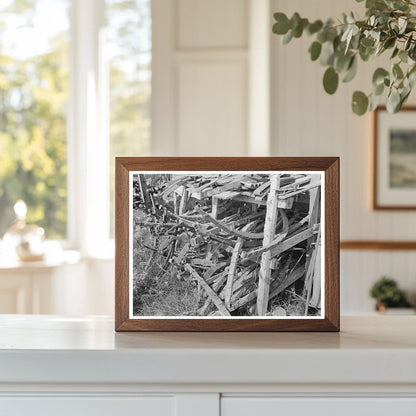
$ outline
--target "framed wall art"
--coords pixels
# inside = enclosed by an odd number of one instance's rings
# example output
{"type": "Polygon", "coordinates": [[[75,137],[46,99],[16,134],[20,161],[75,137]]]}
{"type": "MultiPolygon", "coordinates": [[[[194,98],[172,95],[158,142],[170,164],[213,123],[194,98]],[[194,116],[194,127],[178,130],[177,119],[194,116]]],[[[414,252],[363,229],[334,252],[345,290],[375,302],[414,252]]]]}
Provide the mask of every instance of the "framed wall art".
{"type": "Polygon", "coordinates": [[[133,158],[116,158],[116,207],[115,330],[120,331],[339,331],[339,158],[133,158]]]}
{"type": "Polygon", "coordinates": [[[399,113],[393,114],[388,113],[384,107],[380,107],[374,113],[374,128],[373,153],[374,157],[373,188],[373,208],[377,210],[409,210],[416,209],[416,107],[405,107],[399,113]]]}

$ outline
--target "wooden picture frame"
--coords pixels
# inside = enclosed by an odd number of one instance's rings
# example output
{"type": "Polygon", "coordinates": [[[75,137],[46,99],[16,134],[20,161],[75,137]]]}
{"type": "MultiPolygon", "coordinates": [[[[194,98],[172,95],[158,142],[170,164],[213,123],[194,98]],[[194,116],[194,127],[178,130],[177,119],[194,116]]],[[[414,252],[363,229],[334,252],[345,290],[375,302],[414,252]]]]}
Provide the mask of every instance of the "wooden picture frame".
{"type": "Polygon", "coordinates": [[[408,106],[401,109],[400,113],[392,114],[388,113],[385,106],[380,106],[373,113],[373,176],[372,180],[373,190],[372,206],[374,210],[416,210],[416,171],[408,168],[414,164],[410,157],[414,157],[414,162],[416,162],[416,117],[416,106],[408,106]],[[411,151],[406,150],[405,146],[409,147],[411,151]],[[402,147],[397,149],[396,143],[402,147]]]}
{"type": "MultiPolygon", "coordinates": [[[[242,158],[118,157],[116,161],[115,210],[115,331],[339,331],[339,157],[286,157],[242,158]],[[171,244],[178,250],[169,259],[175,268],[171,275],[176,278],[175,271],[198,284],[201,295],[214,310],[207,316],[160,316],[152,311],[152,316],[142,311],[141,292],[133,298],[133,272],[154,266],[149,254],[148,266],[134,257],[148,252],[167,261],[168,255],[160,242],[171,239],[171,229],[179,231],[174,236],[174,242],[181,241],[182,246],[171,244]],[[276,283],[278,296],[297,279],[303,284],[307,316],[276,316],[277,305],[272,312],[271,291],[276,283]],[[204,260],[213,253],[205,247],[216,247],[214,242],[221,241],[221,255],[229,256],[224,272],[227,276],[227,282],[221,292],[225,304],[230,305],[223,315],[219,291],[216,295],[204,279],[209,274],[203,273],[197,267],[215,268],[216,258],[204,260]],[[229,293],[225,288],[233,278],[232,254],[238,259],[242,274],[245,266],[257,289],[244,297],[244,302],[239,298],[231,305],[231,297],[247,289],[229,293]],[[192,202],[191,210],[199,218],[205,217],[201,226],[188,221],[171,200],[177,197],[178,183],[183,183],[182,195],[192,202]],[[310,286],[320,287],[319,316],[309,316],[311,309],[305,296],[310,296],[310,286]],[[250,245],[248,254],[256,252],[258,264],[250,265],[251,256],[245,257],[233,245],[240,240],[241,246],[250,245]],[[227,217],[218,221],[214,213],[214,195],[224,199],[221,206],[227,217]],[[261,234],[243,230],[239,225],[259,216],[255,225],[260,228],[261,234]],[[156,237],[151,234],[164,227],[172,220],[174,226],[156,237]],[[178,255],[186,251],[192,242],[193,254],[184,260],[178,255]],[[230,218],[244,218],[227,228],[223,223],[230,218]],[[251,299],[254,292],[257,299],[249,309],[245,299],[251,299]],[[316,279],[318,258],[320,262],[320,280],[316,279]],[[207,183],[209,191],[202,193],[203,186],[195,187],[207,183]],[[276,258],[272,272],[267,272],[272,266],[271,258],[276,258]],[[271,218],[273,212],[280,216],[278,221],[271,218]],[[248,316],[252,310],[262,316],[248,316]],[[247,236],[263,239],[252,242],[247,236]],[[303,266],[303,275],[294,275],[303,266]],[[202,261],[198,255],[206,252],[206,256],[202,261]],[[148,200],[150,188],[155,194],[148,200]],[[238,316],[243,308],[247,316],[238,316]],[[284,258],[286,262],[283,268],[279,263],[284,258]],[[150,237],[143,237],[149,228],[150,237]],[[275,283],[271,278],[284,280],[275,283]],[[245,306],[231,312],[238,305],[245,306]],[[266,263],[266,271],[260,271],[266,263]],[[260,248],[251,248],[256,243],[260,248]],[[261,298],[267,292],[266,300],[261,298]]],[[[134,283],[143,284],[141,273],[134,283]]],[[[293,297],[298,296],[292,284],[293,297]]]]}

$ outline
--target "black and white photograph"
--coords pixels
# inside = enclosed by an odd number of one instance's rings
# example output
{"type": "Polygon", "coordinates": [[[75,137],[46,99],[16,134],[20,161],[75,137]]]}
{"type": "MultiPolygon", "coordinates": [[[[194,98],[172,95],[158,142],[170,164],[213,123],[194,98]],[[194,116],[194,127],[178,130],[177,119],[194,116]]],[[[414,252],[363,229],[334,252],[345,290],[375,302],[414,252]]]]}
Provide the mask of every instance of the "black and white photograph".
{"type": "Polygon", "coordinates": [[[323,312],[324,263],[322,259],[324,249],[323,219],[324,173],[296,171],[248,172],[142,172],[130,172],[130,318],[156,318],[194,317],[203,318],[242,318],[259,317],[281,319],[295,317],[322,318],[323,312]]]}

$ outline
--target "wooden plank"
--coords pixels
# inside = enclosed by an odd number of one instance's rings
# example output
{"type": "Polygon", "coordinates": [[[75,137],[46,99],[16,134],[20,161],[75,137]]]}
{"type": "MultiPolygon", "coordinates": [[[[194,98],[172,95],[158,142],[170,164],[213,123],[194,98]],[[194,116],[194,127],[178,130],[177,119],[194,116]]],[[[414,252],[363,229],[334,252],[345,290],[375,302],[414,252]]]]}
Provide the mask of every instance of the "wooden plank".
{"type": "Polygon", "coordinates": [[[252,195],[255,197],[259,197],[259,196],[263,197],[264,193],[268,191],[267,190],[270,186],[270,181],[267,181],[261,185],[254,191],[252,195]]]}
{"type": "MultiPolygon", "coordinates": [[[[233,291],[233,286],[234,278],[237,267],[238,261],[242,247],[243,247],[244,241],[240,236],[237,241],[233,250],[228,274],[227,281],[225,289],[225,304],[229,309],[231,302],[231,298],[233,291]]],[[[256,223],[256,221],[247,224],[243,227],[243,231],[250,231],[256,223]]]]}
{"type": "MultiPolygon", "coordinates": [[[[228,273],[227,271],[224,271],[206,280],[207,283],[209,284],[213,283],[212,288],[216,294],[225,281],[228,273]]],[[[200,315],[204,315],[209,306],[212,300],[208,297],[204,305],[198,310],[198,314],[200,315]]]]}
{"type": "Polygon", "coordinates": [[[182,248],[178,255],[174,258],[174,261],[178,264],[181,262],[189,250],[190,248],[190,243],[186,243],[182,248]]]}
{"type": "Polygon", "coordinates": [[[241,194],[241,192],[237,191],[225,191],[220,193],[219,193],[215,195],[216,198],[221,199],[230,199],[241,194]]]}
{"type": "Polygon", "coordinates": [[[269,298],[269,300],[273,299],[274,298],[299,279],[304,276],[305,272],[304,268],[305,267],[301,266],[293,270],[288,277],[275,288],[272,288],[269,298]]]}
{"type": "Polygon", "coordinates": [[[196,199],[200,200],[204,197],[203,192],[205,190],[210,188],[216,183],[216,179],[215,179],[211,181],[208,181],[202,185],[197,188],[193,188],[190,190],[188,191],[190,192],[192,197],[196,199]]]}
{"type": "Polygon", "coordinates": [[[312,290],[309,305],[315,308],[319,308],[321,299],[321,248],[320,244],[316,250],[317,251],[315,264],[312,282],[312,290]]]}
{"type": "Polygon", "coordinates": [[[180,186],[184,184],[189,180],[189,176],[183,176],[185,177],[180,177],[173,181],[161,192],[161,196],[165,199],[165,197],[172,193],[180,186]]]}
{"type": "MultiPolygon", "coordinates": [[[[287,279],[286,279],[275,288],[272,287],[272,289],[270,293],[269,300],[271,300],[288,287],[295,282],[304,275],[304,270],[303,266],[297,268],[291,272],[287,279]]],[[[258,290],[253,290],[255,291],[249,293],[232,304],[231,311],[237,310],[237,309],[242,307],[255,300],[257,296],[258,290]]]]}
{"type": "Polygon", "coordinates": [[[244,217],[236,220],[237,221],[233,221],[231,225],[235,228],[239,226],[244,225],[252,221],[252,220],[260,218],[264,216],[264,211],[259,213],[259,212],[256,211],[251,214],[244,217]]]}
{"type": "Polygon", "coordinates": [[[231,303],[231,299],[233,288],[234,277],[237,267],[238,260],[244,241],[242,238],[238,238],[232,253],[231,260],[228,273],[227,281],[225,291],[225,305],[229,308],[231,303]]]}
{"type": "Polygon", "coordinates": [[[213,266],[213,262],[209,260],[204,259],[200,259],[196,258],[191,260],[192,265],[194,265],[200,267],[205,267],[209,268],[213,266]]]}
{"type": "Polygon", "coordinates": [[[254,290],[254,291],[248,294],[241,298],[232,305],[231,310],[232,311],[236,310],[242,307],[255,300],[257,296],[258,291],[256,290],[254,290]]]}
{"type": "Polygon", "coordinates": [[[152,207],[152,202],[151,202],[149,193],[147,187],[145,176],[142,174],[138,174],[138,181],[140,189],[140,190],[146,209],[150,210],[152,207]]]}
{"type": "Polygon", "coordinates": [[[241,298],[241,293],[240,295],[241,290],[245,288],[248,284],[253,284],[253,282],[256,278],[254,271],[250,271],[252,272],[244,273],[235,283],[233,289],[233,293],[231,301],[232,306],[233,305],[241,298]]]}
{"type": "MultiPolygon", "coordinates": [[[[318,242],[319,238],[319,232],[317,237],[313,236],[309,239],[307,246],[307,256],[305,266],[307,272],[305,280],[305,284],[303,292],[303,296],[306,297],[305,315],[307,316],[309,299],[311,294],[313,270],[315,261],[316,251],[316,246],[312,253],[310,253],[310,249],[314,241],[318,242]]],[[[309,191],[310,196],[309,211],[308,215],[309,217],[309,228],[313,227],[319,222],[320,200],[319,188],[314,188],[309,191]]]]}
{"type": "Polygon", "coordinates": [[[203,276],[204,280],[208,281],[214,274],[216,271],[222,268],[227,265],[228,262],[220,262],[215,264],[205,272],[203,276]]]}
{"type": "Polygon", "coordinates": [[[211,214],[213,218],[217,219],[218,215],[218,213],[219,199],[215,196],[213,196],[212,199],[212,207],[211,214]]]}
{"type": "Polygon", "coordinates": [[[286,199],[278,199],[278,207],[284,209],[291,209],[293,205],[294,201],[294,197],[286,199]]]}
{"type": "Polygon", "coordinates": [[[173,198],[174,212],[177,216],[179,213],[180,201],[180,197],[177,193],[173,193],[173,198]]]}
{"type": "Polygon", "coordinates": [[[285,194],[279,196],[280,199],[286,199],[297,195],[297,194],[305,192],[312,189],[316,188],[320,186],[320,183],[316,181],[310,184],[300,188],[294,191],[289,192],[285,194]]]}
{"type": "Polygon", "coordinates": [[[232,190],[236,188],[238,189],[241,185],[241,182],[239,178],[242,178],[242,176],[238,176],[235,180],[231,181],[228,183],[218,187],[211,189],[206,190],[202,192],[202,197],[211,197],[226,191],[232,190]]]}
{"type": "MultiPolygon", "coordinates": [[[[270,177],[270,189],[267,201],[267,205],[264,229],[264,233],[263,246],[267,246],[274,241],[278,211],[277,203],[278,204],[277,192],[280,186],[280,175],[276,174],[272,174],[270,177]]],[[[258,316],[264,316],[267,312],[269,297],[270,283],[271,269],[270,264],[272,256],[270,251],[267,251],[262,254],[259,273],[259,282],[256,306],[258,316]]]]}
{"type": "Polygon", "coordinates": [[[303,230],[296,234],[289,237],[282,241],[275,244],[273,243],[264,249],[255,249],[244,254],[244,259],[254,260],[254,261],[258,259],[259,255],[266,251],[271,251],[271,257],[276,256],[291,248],[312,236],[314,232],[312,228],[308,228],[303,230]]]}
{"type": "Polygon", "coordinates": [[[254,197],[243,194],[241,191],[226,191],[215,195],[215,196],[220,199],[226,200],[231,199],[235,201],[244,202],[253,204],[261,206],[266,206],[267,202],[263,200],[256,200],[254,197]]]}
{"type": "Polygon", "coordinates": [[[283,186],[281,186],[280,191],[293,190],[291,189],[298,188],[300,185],[309,183],[311,179],[312,178],[308,175],[309,176],[304,176],[297,178],[291,183],[287,185],[283,186]]]}
{"type": "Polygon", "coordinates": [[[184,187],[184,189],[182,193],[180,202],[179,206],[179,210],[178,214],[181,216],[182,215],[186,212],[186,207],[188,199],[188,193],[184,187]]]}
{"type": "Polygon", "coordinates": [[[227,277],[227,273],[221,273],[214,283],[212,284],[212,288],[216,294],[218,292],[226,281],[227,277]]]}
{"type": "MultiPolygon", "coordinates": [[[[228,275],[228,271],[225,270],[215,275],[214,275],[211,276],[203,279],[210,285],[214,284],[220,279],[227,276],[228,275]]],[[[208,271],[204,272],[207,273],[207,272],[208,271]]]]}
{"type": "Polygon", "coordinates": [[[201,276],[188,264],[186,264],[185,267],[188,271],[197,281],[205,291],[208,296],[223,316],[231,316],[230,312],[229,311],[221,300],[211,287],[207,284],[201,276]]]}
{"type": "Polygon", "coordinates": [[[199,208],[199,211],[204,217],[224,231],[229,234],[237,237],[241,237],[245,239],[263,239],[264,235],[263,233],[251,233],[232,229],[226,225],[222,223],[222,222],[215,219],[209,214],[199,208]]]}

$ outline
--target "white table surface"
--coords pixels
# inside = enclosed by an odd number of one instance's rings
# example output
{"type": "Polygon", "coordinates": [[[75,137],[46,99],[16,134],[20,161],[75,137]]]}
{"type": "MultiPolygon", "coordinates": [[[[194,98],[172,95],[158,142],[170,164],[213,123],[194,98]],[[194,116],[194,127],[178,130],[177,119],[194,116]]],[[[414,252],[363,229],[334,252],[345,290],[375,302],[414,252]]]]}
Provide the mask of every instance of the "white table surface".
{"type": "Polygon", "coordinates": [[[103,383],[188,384],[230,383],[261,384],[274,383],[378,383],[416,383],[416,316],[391,316],[345,317],[341,319],[341,333],[114,333],[112,319],[105,317],[90,317],[70,318],[40,315],[2,315],[0,319],[0,383],[103,383]]]}

